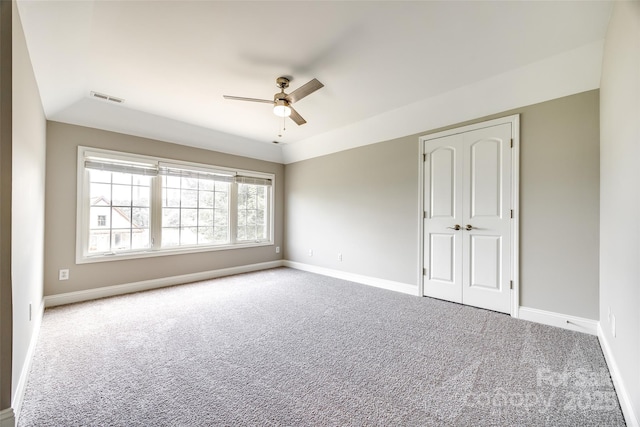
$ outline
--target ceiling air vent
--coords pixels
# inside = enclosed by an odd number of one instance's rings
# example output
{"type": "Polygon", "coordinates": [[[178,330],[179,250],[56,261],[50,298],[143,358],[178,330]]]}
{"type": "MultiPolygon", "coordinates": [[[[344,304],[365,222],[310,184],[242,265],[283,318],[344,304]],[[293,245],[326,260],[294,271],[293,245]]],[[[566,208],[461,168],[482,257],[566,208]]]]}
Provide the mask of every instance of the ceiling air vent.
{"type": "Polygon", "coordinates": [[[90,95],[92,97],[107,101],[109,101],[117,103],[123,103],[125,99],[123,99],[108,95],[92,91],[91,90],[90,95]]]}

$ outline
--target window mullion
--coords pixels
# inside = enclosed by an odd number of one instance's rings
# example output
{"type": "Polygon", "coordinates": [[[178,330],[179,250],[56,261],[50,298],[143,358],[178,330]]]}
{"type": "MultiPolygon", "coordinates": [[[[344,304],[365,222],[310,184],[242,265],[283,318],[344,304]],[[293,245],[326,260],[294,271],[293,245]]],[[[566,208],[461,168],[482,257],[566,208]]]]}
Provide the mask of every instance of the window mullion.
{"type": "Polygon", "coordinates": [[[229,207],[229,222],[230,244],[237,244],[237,234],[238,200],[238,184],[234,182],[230,184],[229,207]]]}
{"type": "Polygon", "coordinates": [[[134,221],[134,204],[133,200],[134,196],[134,187],[133,176],[130,176],[129,183],[129,197],[130,203],[129,207],[130,211],[129,231],[129,249],[133,248],[134,221]]]}
{"type": "Polygon", "coordinates": [[[91,205],[89,172],[87,170],[83,170],[82,175],[83,185],[81,194],[82,194],[81,210],[82,232],[82,252],[83,256],[87,256],[89,251],[90,241],[90,219],[91,205]]]}
{"type": "Polygon", "coordinates": [[[272,205],[273,201],[273,185],[267,189],[265,196],[266,197],[265,204],[266,211],[264,220],[266,229],[266,238],[270,241],[274,240],[273,228],[273,224],[274,224],[272,216],[273,209],[272,205]]]}
{"type": "Polygon", "coordinates": [[[150,200],[150,224],[151,246],[151,250],[159,250],[162,245],[162,235],[161,231],[162,221],[162,187],[161,176],[152,177],[150,200]]]}
{"type": "Polygon", "coordinates": [[[113,232],[113,214],[114,210],[113,203],[113,184],[114,186],[113,178],[113,174],[110,174],[109,183],[110,183],[109,192],[109,253],[114,253],[113,246],[113,239],[114,241],[113,232]]]}

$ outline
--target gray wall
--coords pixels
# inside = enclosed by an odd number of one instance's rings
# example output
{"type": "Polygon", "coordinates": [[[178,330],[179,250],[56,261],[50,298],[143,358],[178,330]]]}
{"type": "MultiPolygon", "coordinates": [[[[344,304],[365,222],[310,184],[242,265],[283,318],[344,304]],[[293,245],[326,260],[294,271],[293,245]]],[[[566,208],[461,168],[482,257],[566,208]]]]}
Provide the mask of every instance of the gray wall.
{"type": "Polygon", "coordinates": [[[44,234],[45,186],[46,122],[21,23],[14,5],[13,36],[13,93],[20,95],[13,98],[13,131],[12,178],[13,182],[12,201],[12,262],[11,267],[13,295],[13,375],[12,393],[14,400],[19,381],[26,379],[27,352],[33,336],[38,312],[42,309],[43,291],[44,234]],[[29,308],[32,304],[32,317],[30,318],[29,308]]]}
{"type": "MultiPolygon", "coordinates": [[[[521,117],[520,232],[521,246],[521,305],[528,307],[593,319],[598,319],[599,93],[595,90],[505,112],[473,121],[455,125],[449,128],[518,113],[521,117]]],[[[418,206],[419,136],[447,129],[432,129],[415,135],[286,165],[286,215],[285,258],[289,260],[417,286],[420,262],[418,258],[419,230],[418,206]],[[343,253],[343,262],[337,260],[337,252],[343,253]],[[314,250],[312,258],[307,254],[310,249],[314,250]]]]}
{"type": "Polygon", "coordinates": [[[417,137],[406,137],[390,141],[366,146],[287,165],[285,189],[286,197],[286,232],[285,259],[408,284],[416,284],[418,259],[418,148],[417,137]],[[338,253],[343,253],[343,262],[338,261],[338,253]],[[313,250],[313,257],[308,256],[309,250],[313,250]]]}
{"type": "Polygon", "coordinates": [[[525,108],[521,118],[521,144],[520,227],[521,305],[596,320],[599,315],[598,299],[599,185],[599,91],[592,91],[525,108]]]}
{"type": "MultiPolygon", "coordinates": [[[[605,42],[601,88],[601,195],[600,216],[601,220],[600,271],[600,319],[604,343],[609,347],[617,365],[619,376],[624,382],[625,396],[620,393],[621,401],[626,397],[635,414],[635,424],[640,425],[640,184],[640,167],[638,163],[640,156],[640,2],[615,2],[605,42]],[[616,337],[612,335],[609,308],[616,321],[616,337]]],[[[629,425],[634,425],[628,418],[629,425]]]]}
{"type": "Polygon", "coordinates": [[[247,158],[95,129],[48,121],[47,130],[45,243],[44,292],[46,296],[69,292],[220,269],[282,259],[282,254],[276,254],[274,246],[235,249],[138,259],[75,265],[76,207],[76,176],[77,148],[80,145],[196,162],[272,173],[276,174],[275,201],[275,246],[283,245],[283,211],[284,165],[247,158]],[[67,281],[58,281],[58,269],[69,268],[71,278],[67,281]]]}

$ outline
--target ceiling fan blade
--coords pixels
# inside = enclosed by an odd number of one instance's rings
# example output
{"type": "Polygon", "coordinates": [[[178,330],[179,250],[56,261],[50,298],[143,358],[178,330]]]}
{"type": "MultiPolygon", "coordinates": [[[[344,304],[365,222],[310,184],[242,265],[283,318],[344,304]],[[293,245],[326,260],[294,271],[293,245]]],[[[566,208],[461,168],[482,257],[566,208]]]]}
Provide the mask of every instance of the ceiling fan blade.
{"type": "Polygon", "coordinates": [[[295,109],[290,106],[291,110],[291,113],[289,117],[298,125],[302,125],[306,123],[306,120],[299,115],[299,114],[295,109]]]}
{"type": "Polygon", "coordinates": [[[294,103],[314,92],[325,86],[321,82],[314,78],[314,79],[305,84],[297,89],[290,93],[286,98],[289,103],[294,103]]]}
{"type": "Polygon", "coordinates": [[[256,102],[274,104],[274,100],[270,100],[251,98],[233,96],[223,95],[224,99],[235,100],[243,101],[256,102]]]}

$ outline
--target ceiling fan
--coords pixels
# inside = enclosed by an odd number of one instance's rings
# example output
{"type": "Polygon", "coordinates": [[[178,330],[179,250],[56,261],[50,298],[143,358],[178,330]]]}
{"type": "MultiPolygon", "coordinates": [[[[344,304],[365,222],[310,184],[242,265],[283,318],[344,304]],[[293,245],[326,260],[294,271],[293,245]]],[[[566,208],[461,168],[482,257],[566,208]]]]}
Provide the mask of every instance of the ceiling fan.
{"type": "Polygon", "coordinates": [[[321,82],[314,78],[310,81],[289,94],[284,93],[284,89],[289,86],[290,78],[284,77],[277,77],[276,84],[280,91],[274,95],[273,100],[251,98],[223,95],[225,99],[245,101],[266,103],[274,105],[273,112],[280,117],[289,117],[298,125],[304,125],[306,122],[291,105],[296,102],[316,91],[324,86],[321,82]]]}

